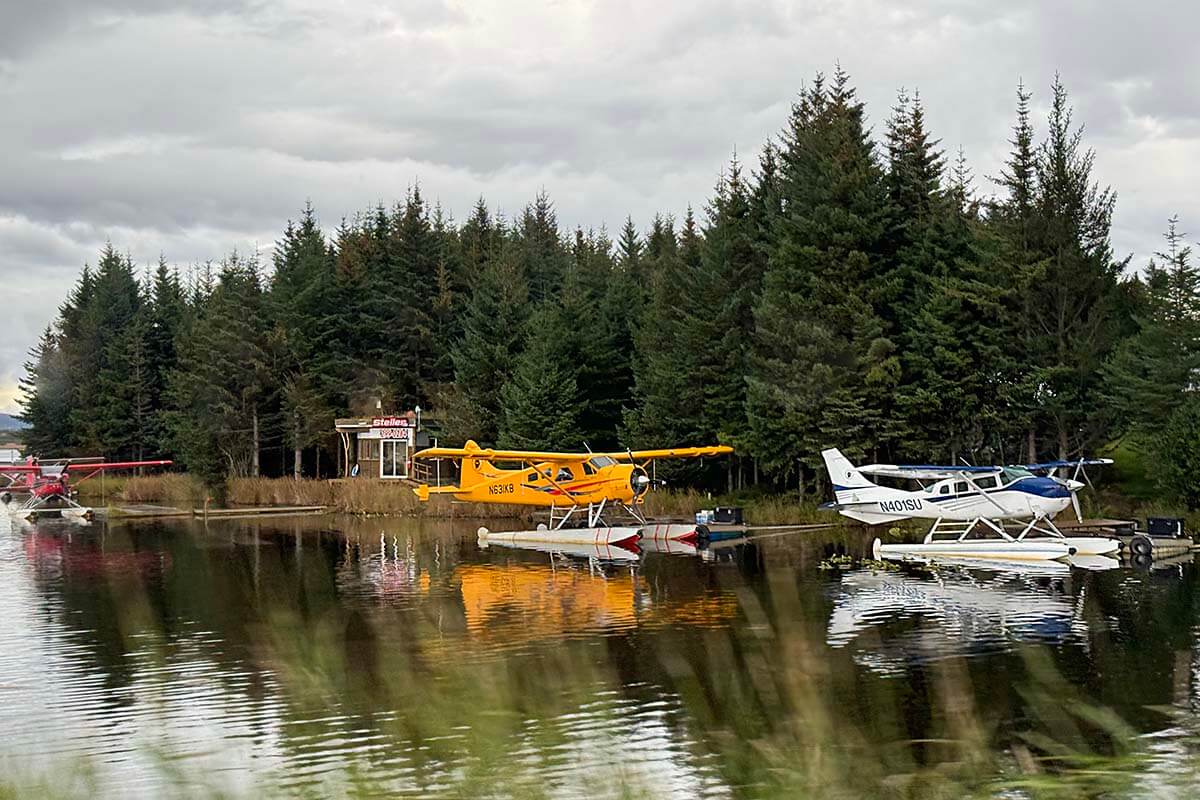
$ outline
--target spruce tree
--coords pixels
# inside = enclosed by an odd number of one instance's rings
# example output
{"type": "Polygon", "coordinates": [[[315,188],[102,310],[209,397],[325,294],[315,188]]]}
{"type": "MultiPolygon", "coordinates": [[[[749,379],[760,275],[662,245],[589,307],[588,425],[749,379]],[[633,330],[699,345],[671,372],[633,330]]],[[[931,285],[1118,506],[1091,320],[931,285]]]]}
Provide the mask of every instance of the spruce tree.
{"type": "Polygon", "coordinates": [[[1178,228],[1178,217],[1171,217],[1165,236],[1167,248],[1150,261],[1144,276],[1141,308],[1134,318],[1138,331],[1118,346],[1104,367],[1104,392],[1113,420],[1115,432],[1132,435],[1139,444],[1149,443],[1164,420],[1183,404],[1188,393],[1194,389],[1200,368],[1200,269],[1192,263],[1191,252],[1178,228]]]}
{"type": "Polygon", "coordinates": [[[702,396],[695,376],[696,352],[684,320],[699,256],[699,234],[690,208],[684,222],[682,247],[660,248],[663,252],[655,257],[648,297],[637,332],[634,371],[633,404],[624,414],[623,442],[634,449],[695,443],[699,438],[702,410],[702,396]],[[690,256],[695,260],[690,265],[686,259],[690,256]]]}
{"type": "Polygon", "coordinates": [[[500,391],[512,374],[517,358],[523,349],[528,308],[528,287],[519,255],[512,247],[503,247],[497,252],[489,252],[473,284],[471,295],[463,310],[463,335],[452,354],[455,367],[456,395],[442,398],[453,405],[452,427],[457,423],[458,429],[449,432],[452,439],[474,438],[483,443],[496,442],[501,411],[500,391]]]}
{"type": "Polygon", "coordinates": [[[1066,458],[1102,443],[1101,419],[1100,368],[1115,345],[1115,315],[1118,305],[1117,281],[1124,266],[1113,259],[1108,237],[1116,194],[1098,185],[1093,178],[1094,153],[1082,145],[1082,129],[1074,126],[1065,86],[1056,78],[1046,140],[1039,147],[1036,164],[1037,187],[1034,202],[1036,225],[1031,234],[1032,249],[1039,258],[1026,280],[1028,324],[1037,335],[1027,342],[1027,356],[1033,365],[1034,413],[1049,422],[1059,458],[1066,458]]]}
{"type": "Polygon", "coordinates": [[[778,476],[795,475],[799,458],[810,468],[818,468],[821,449],[837,441],[853,458],[889,444],[879,402],[895,385],[899,372],[892,343],[884,336],[884,327],[866,291],[887,271],[885,235],[889,226],[886,184],[863,119],[863,108],[840,69],[829,87],[820,75],[794,106],[779,149],[781,210],[775,224],[762,291],[755,308],[755,350],[748,377],[749,441],[753,454],[778,476]]]}
{"type": "Polygon", "coordinates": [[[225,477],[251,475],[255,472],[261,442],[255,440],[255,432],[261,430],[261,414],[275,388],[268,365],[266,327],[263,312],[263,300],[256,263],[233,254],[222,264],[218,281],[181,338],[178,366],[170,378],[171,409],[166,418],[175,451],[188,470],[204,479],[212,487],[222,487],[225,477]]]}
{"type": "Polygon", "coordinates": [[[526,331],[526,348],[516,361],[511,375],[500,392],[500,418],[498,444],[502,448],[545,450],[568,450],[582,447],[585,440],[579,424],[584,403],[580,395],[577,377],[580,368],[569,346],[573,331],[577,329],[576,321],[561,307],[547,302],[529,320],[526,331]]]}
{"type": "Polygon", "coordinates": [[[535,305],[554,297],[558,292],[570,255],[563,243],[553,205],[545,191],[539,193],[532,204],[526,206],[516,224],[513,233],[516,245],[523,261],[524,272],[528,276],[530,300],[535,305]]]}
{"type": "Polygon", "coordinates": [[[21,417],[28,427],[21,433],[26,454],[44,458],[64,454],[72,438],[70,427],[70,379],[57,337],[51,328],[47,327],[24,365],[25,374],[19,382],[20,393],[21,417]]]}
{"type": "Polygon", "coordinates": [[[765,268],[765,255],[756,245],[756,224],[752,208],[752,190],[742,177],[741,166],[735,155],[708,208],[699,266],[692,274],[691,289],[687,297],[684,326],[695,354],[695,365],[692,377],[703,399],[697,439],[707,442],[740,442],[746,434],[746,376],[755,326],[753,309],[765,268]]]}

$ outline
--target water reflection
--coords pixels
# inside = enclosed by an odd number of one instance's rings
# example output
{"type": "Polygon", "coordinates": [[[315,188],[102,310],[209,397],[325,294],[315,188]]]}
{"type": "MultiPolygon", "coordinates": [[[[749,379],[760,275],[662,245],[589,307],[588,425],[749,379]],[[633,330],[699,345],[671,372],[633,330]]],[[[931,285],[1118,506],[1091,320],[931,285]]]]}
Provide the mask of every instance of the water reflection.
{"type": "Polygon", "coordinates": [[[1057,562],[989,566],[984,563],[947,564],[931,563],[923,575],[903,571],[855,571],[842,576],[834,597],[834,607],[829,619],[827,641],[832,647],[845,647],[861,641],[856,653],[858,662],[885,673],[902,673],[909,662],[959,657],[1007,649],[1020,642],[1064,643],[1076,633],[1086,640],[1086,625],[1080,626],[1080,604],[1069,592],[1071,567],[1057,562]],[[877,635],[864,637],[865,631],[874,631],[877,635]]]}
{"type": "Polygon", "coordinates": [[[695,553],[644,552],[634,560],[476,545],[474,523],[299,518],[292,520],[113,525],[0,529],[0,760],[7,766],[0,787],[76,794],[393,795],[598,797],[953,796],[1023,786],[1075,794],[1133,793],[1134,775],[1151,785],[1194,786],[1200,616],[1191,562],[1164,569],[1013,573],[977,569],[830,574],[816,567],[833,554],[866,552],[870,540],[850,531],[715,544],[695,553]]]}

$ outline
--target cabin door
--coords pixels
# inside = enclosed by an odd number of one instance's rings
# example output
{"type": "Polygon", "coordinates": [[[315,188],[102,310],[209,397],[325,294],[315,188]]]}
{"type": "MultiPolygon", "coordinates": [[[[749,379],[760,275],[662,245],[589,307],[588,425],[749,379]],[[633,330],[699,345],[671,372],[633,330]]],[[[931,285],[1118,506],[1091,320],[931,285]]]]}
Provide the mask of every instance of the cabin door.
{"type": "Polygon", "coordinates": [[[381,443],[380,478],[405,478],[405,467],[406,445],[405,441],[384,439],[381,443]]]}

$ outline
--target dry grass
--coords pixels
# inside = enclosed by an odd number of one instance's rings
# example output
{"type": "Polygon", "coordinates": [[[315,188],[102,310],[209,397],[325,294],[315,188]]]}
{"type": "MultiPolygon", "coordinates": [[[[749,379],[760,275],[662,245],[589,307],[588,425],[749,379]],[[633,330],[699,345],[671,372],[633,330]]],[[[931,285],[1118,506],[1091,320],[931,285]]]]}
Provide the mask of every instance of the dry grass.
{"type": "MultiPolygon", "coordinates": [[[[345,513],[441,517],[486,518],[530,518],[532,508],[519,506],[453,502],[446,496],[434,496],[428,504],[418,502],[409,484],[365,478],[327,480],[279,478],[234,478],[227,485],[226,504],[230,506],[322,506],[345,513]]],[[[800,504],[791,495],[712,496],[693,490],[652,491],[647,498],[644,510],[651,517],[690,518],[701,509],[730,505],[744,507],[746,521],[752,524],[767,525],[831,521],[832,517],[816,510],[814,506],[800,504]]],[[[79,485],[81,495],[87,502],[149,503],[175,506],[181,508],[199,508],[210,494],[198,479],[184,473],[165,473],[136,477],[107,477],[103,483],[96,478],[79,485]]]]}
{"type": "Polygon", "coordinates": [[[78,485],[80,497],[92,503],[102,502],[151,503],[188,507],[202,504],[206,491],[201,481],[189,475],[181,473],[161,473],[143,476],[107,476],[103,479],[96,477],[78,485]]]}
{"type": "Polygon", "coordinates": [[[231,479],[227,498],[230,505],[263,506],[295,506],[320,505],[346,513],[437,517],[500,518],[528,517],[530,509],[518,506],[452,502],[449,497],[434,497],[427,503],[418,502],[410,484],[364,478],[327,480],[296,480],[288,478],[231,479]]]}

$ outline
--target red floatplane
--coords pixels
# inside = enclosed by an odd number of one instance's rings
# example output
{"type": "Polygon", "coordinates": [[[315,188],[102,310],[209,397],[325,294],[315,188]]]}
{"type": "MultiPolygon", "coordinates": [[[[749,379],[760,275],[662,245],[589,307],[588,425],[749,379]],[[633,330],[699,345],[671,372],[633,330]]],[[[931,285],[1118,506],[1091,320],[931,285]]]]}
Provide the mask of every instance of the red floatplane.
{"type": "Polygon", "coordinates": [[[173,462],[166,460],[153,460],[114,462],[92,459],[69,459],[43,464],[31,456],[24,464],[0,465],[0,475],[8,480],[8,484],[0,495],[0,499],[8,513],[18,518],[33,520],[44,514],[56,514],[65,518],[90,519],[95,515],[93,509],[82,505],[75,500],[78,484],[107,471],[166,466],[173,462]]]}

